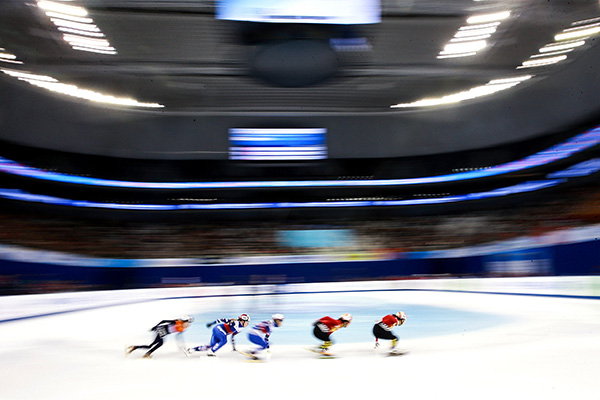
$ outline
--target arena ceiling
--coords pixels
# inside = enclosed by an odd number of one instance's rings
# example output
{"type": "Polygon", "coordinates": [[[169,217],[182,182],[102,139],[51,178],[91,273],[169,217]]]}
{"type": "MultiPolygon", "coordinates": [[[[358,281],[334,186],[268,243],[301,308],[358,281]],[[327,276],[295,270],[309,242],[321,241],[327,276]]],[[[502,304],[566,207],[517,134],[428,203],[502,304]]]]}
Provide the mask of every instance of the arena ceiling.
{"type": "MultiPolygon", "coordinates": [[[[485,148],[575,130],[597,122],[600,109],[598,62],[600,58],[600,3],[596,0],[452,0],[386,0],[374,2],[379,20],[373,23],[335,23],[245,22],[215,18],[217,6],[214,1],[76,0],[72,1],[3,0],[0,6],[0,139],[9,143],[77,153],[148,159],[228,159],[228,128],[241,127],[325,127],[330,158],[404,157],[485,148]]],[[[330,0],[332,6],[349,3],[330,0]]]]}

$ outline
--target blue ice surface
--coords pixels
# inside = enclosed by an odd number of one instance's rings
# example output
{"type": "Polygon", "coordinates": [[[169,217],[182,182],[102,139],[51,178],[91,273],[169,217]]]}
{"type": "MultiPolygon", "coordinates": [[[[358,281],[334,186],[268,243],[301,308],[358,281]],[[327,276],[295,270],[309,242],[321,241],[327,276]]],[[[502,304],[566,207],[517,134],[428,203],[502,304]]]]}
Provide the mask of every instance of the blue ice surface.
{"type": "MultiPolygon", "coordinates": [[[[374,341],[372,329],[376,321],[388,314],[404,311],[408,317],[406,323],[400,327],[395,327],[392,332],[402,340],[422,338],[465,333],[506,324],[509,318],[480,312],[474,312],[450,307],[413,304],[402,304],[392,291],[383,298],[374,297],[360,293],[325,294],[319,293],[254,296],[237,296],[223,299],[218,308],[194,313],[195,322],[186,333],[186,340],[193,342],[206,343],[210,341],[211,329],[205,327],[206,323],[222,317],[233,318],[245,312],[251,316],[251,325],[270,318],[273,313],[282,313],[285,317],[283,325],[275,329],[271,337],[271,344],[292,345],[312,345],[320,342],[312,335],[314,321],[324,316],[338,317],[344,313],[351,313],[354,321],[346,328],[337,331],[331,335],[335,343],[360,343],[374,341]]],[[[249,344],[246,329],[236,336],[236,344],[249,344]]]]}

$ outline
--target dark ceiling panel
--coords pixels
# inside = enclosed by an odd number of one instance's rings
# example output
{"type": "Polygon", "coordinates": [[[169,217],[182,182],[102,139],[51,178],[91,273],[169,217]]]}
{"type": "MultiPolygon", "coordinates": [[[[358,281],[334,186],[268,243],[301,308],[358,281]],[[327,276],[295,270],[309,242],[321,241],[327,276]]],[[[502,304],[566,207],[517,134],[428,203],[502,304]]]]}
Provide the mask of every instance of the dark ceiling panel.
{"type": "Polygon", "coordinates": [[[165,106],[159,109],[99,104],[77,97],[60,95],[0,73],[0,139],[18,144],[92,154],[139,158],[224,158],[227,152],[227,128],[239,126],[321,126],[327,128],[331,157],[397,157],[472,149],[538,137],[589,122],[600,108],[595,67],[600,59],[600,49],[593,38],[569,54],[568,61],[532,70],[517,70],[518,66],[575,21],[600,17],[600,4],[596,1],[451,1],[384,1],[382,23],[372,25],[348,26],[245,24],[214,19],[214,1],[118,1],[94,0],[68,3],[83,5],[118,54],[106,55],[73,50],[46,15],[32,3],[11,0],[0,3],[0,46],[24,63],[18,65],[0,61],[0,68],[46,76],[83,89],[165,106]],[[438,54],[471,14],[510,10],[512,17],[500,24],[484,50],[471,57],[438,59],[438,54]],[[526,74],[535,75],[531,80],[497,94],[437,107],[389,108],[393,105],[468,91],[493,80],[526,74]],[[284,47],[290,42],[307,41],[329,49],[313,61],[275,55],[261,59],[261,74],[253,70],[253,56],[261,46],[284,47]],[[342,48],[336,48],[336,39],[342,39],[342,48]]]}

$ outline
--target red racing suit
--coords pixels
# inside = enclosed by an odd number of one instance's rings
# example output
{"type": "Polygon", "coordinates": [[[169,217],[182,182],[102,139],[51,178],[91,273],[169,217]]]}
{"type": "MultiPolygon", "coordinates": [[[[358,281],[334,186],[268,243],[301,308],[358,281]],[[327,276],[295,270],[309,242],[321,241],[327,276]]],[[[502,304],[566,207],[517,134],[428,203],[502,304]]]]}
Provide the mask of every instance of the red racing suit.
{"type": "Polygon", "coordinates": [[[388,331],[390,331],[393,327],[402,325],[403,322],[395,315],[391,314],[385,316],[380,320],[376,323],[378,324],[384,329],[388,331]]]}
{"type": "Polygon", "coordinates": [[[315,324],[322,332],[329,335],[342,327],[343,323],[343,320],[335,319],[327,316],[318,320],[315,324]]]}

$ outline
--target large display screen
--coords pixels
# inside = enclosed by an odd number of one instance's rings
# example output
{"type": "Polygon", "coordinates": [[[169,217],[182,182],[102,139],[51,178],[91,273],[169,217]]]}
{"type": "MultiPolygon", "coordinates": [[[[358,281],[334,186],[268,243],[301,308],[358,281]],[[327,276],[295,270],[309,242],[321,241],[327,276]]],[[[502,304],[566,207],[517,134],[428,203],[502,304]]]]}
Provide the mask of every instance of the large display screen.
{"type": "Polygon", "coordinates": [[[292,160],[314,160],[327,158],[326,133],[326,128],[288,128],[284,129],[274,128],[261,128],[257,129],[247,128],[231,128],[229,132],[229,159],[234,160],[256,160],[269,161],[292,160]]]}
{"type": "Polygon", "coordinates": [[[347,25],[358,24],[372,24],[381,22],[381,9],[380,0],[254,0],[217,0],[216,19],[257,22],[286,23],[341,24],[347,25]]]}
{"type": "Polygon", "coordinates": [[[305,230],[282,230],[277,232],[277,239],[280,244],[289,247],[311,248],[336,247],[349,247],[354,245],[354,231],[349,229],[309,229],[305,230]]]}

